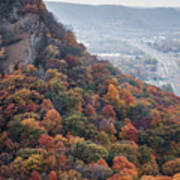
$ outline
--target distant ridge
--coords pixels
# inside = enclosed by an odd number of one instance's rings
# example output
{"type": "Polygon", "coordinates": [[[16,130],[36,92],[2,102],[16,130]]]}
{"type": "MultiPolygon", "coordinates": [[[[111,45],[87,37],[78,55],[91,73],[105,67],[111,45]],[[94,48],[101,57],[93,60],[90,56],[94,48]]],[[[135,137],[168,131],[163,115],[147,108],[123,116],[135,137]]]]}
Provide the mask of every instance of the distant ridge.
{"type": "Polygon", "coordinates": [[[180,16],[180,12],[178,8],[160,8],[162,7],[154,8],[130,7],[123,6],[119,5],[99,5],[95,6],[93,5],[77,4],[73,3],[55,2],[45,2],[50,11],[53,11],[58,19],[63,20],[67,24],[71,24],[74,26],[85,26],[88,28],[94,25],[99,25],[103,28],[110,28],[115,30],[120,29],[118,30],[125,29],[149,29],[153,30],[172,29],[180,29],[180,16]]]}

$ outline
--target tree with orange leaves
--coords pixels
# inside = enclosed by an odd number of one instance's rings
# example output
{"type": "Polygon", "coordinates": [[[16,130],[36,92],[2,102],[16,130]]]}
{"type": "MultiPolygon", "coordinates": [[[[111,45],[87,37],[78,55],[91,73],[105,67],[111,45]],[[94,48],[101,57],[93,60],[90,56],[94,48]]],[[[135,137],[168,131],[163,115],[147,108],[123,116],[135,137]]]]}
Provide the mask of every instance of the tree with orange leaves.
{"type": "MultiPolygon", "coordinates": [[[[155,178],[154,176],[148,176],[148,175],[144,175],[144,176],[142,176],[140,180],[175,180],[167,176],[156,176],[155,178]]],[[[178,178],[177,180],[179,180],[178,178]]],[[[176,180],[176,179],[175,179],[176,180]]]]}
{"type": "Polygon", "coordinates": [[[61,128],[62,130],[62,125],[61,123],[62,119],[60,115],[55,109],[52,109],[48,111],[45,116],[43,120],[42,121],[43,126],[45,127],[50,134],[55,134],[59,132],[60,132],[61,128]]]}
{"type": "Polygon", "coordinates": [[[43,99],[43,101],[41,105],[41,109],[46,112],[50,110],[54,109],[54,105],[52,103],[50,99],[43,99]]]}
{"type": "Polygon", "coordinates": [[[133,177],[137,177],[138,173],[137,172],[136,166],[132,163],[127,160],[128,159],[123,156],[116,156],[118,157],[114,157],[113,162],[113,164],[112,169],[117,170],[126,175],[131,175],[133,177]]]}
{"type": "Polygon", "coordinates": [[[129,175],[122,175],[115,173],[117,174],[115,174],[110,178],[107,179],[109,180],[133,180],[133,178],[129,175]]]}
{"type": "Polygon", "coordinates": [[[77,45],[78,45],[75,37],[72,31],[66,31],[64,36],[64,40],[67,44],[68,42],[68,45],[73,47],[77,47],[77,45]]]}
{"type": "Polygon", "coordinates": [[[124,101],[126,105],[135,105],[136,103],[136,99],[129,90],[121,88],[120,91],[120,96],[124,101]]]}
{"type": "Polygon", "coordinates": [[[109,168],[109,167],[106,161],[102,158],[100,158],[97,162],[97,164],[103,166],[107,168],[109,168]]]}
{"type": "Polygon", "coordinates": [[[146,175],[142,177],[141,180],[155,180],[155,177],[151,176],[148,176],[146,175]]]}
{"type": "Polygon", "coordinates": [[[156,175],[155,180],[172,180],[172,178],[167,176],[163,176],[159,175],[161,176],[157,176],[156,175]]]}
{"type": "Polygon", "coordinates": [[[150,161],[146,163],[143,164],[141,168],[141,174],[144,175],[153,175],[154,176],[158,174],[159,172],[159,170],[158,165],[156,161],[156,157],[153,155],[152,154],[150,161]]]}
{"type": "Polygon", "coordinates": [[[172,180],[180,180],[180,173],[174,175],[172,180]]]}

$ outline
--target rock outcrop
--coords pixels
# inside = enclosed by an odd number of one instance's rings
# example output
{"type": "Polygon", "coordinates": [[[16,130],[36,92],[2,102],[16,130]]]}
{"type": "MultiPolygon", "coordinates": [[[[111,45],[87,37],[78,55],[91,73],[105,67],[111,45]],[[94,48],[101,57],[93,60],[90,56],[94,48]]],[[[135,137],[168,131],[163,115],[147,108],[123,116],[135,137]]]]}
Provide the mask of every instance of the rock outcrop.
{"type": "MultiPolygon", "coordinates": [[[[45,49],[45,46],[49,43],[45,43],[45,41],[48,41],[47,34],[52,29],[48,27],[52,21],[55,22],[52,15],[46,9],[44,3],[40,0],[2,0],[0,3],[0,12],[1,12],[0,16],[1,20],[0,29],[0,35],[1,39],[0,44],[0,70],[6,73],[11,73],[15,67],[19,64],[25,64],[34,63],[42,53],[41,49],[45,49]]],[[[57,27],[54,27],[53,30],[59,29],[59,34],[64,32],[63,28],[60,24],[56,23],[57,27]]]]}

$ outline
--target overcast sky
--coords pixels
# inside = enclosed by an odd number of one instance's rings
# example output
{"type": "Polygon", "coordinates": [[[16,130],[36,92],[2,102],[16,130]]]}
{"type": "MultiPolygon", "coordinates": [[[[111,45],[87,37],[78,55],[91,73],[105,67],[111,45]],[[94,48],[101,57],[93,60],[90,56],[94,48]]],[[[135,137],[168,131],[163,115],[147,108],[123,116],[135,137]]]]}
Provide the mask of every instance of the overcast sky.
{"type": "Polygon", "coordinates": [[[67,2],[79,3],[86,4],[95,4],[93,5],[102,4],[116,4],[132,6],[137,6],[154,7],[180,7],[180,0],[44,0],[46,1],[50,1],[67,2]]]}

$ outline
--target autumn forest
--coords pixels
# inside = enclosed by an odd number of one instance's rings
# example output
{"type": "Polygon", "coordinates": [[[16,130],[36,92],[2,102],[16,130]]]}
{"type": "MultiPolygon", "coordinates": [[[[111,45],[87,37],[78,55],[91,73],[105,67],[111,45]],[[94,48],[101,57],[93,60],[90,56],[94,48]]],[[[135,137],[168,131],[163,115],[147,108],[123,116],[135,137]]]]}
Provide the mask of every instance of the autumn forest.
{"type": "Polygon", "coordinates": [[[147,180],[180,180],[180,98],[168,92],[163,92],[158,88],[146,84],[128,75],[123,74],[106,61],[98,61],[96,57],[89,54],[84,45],[77,42],[73,33],[57,22],[41,0],[0,0],[0,16],[2,20],[0,24],[0,67],[1,71],[0,80],[0,180],[7,180],[147,180]],[[29,55],[16,47],[25,48],[27,45],[29,55]],[[22,58],[19,58],[18,52],[22,54],[22,58]]]}

